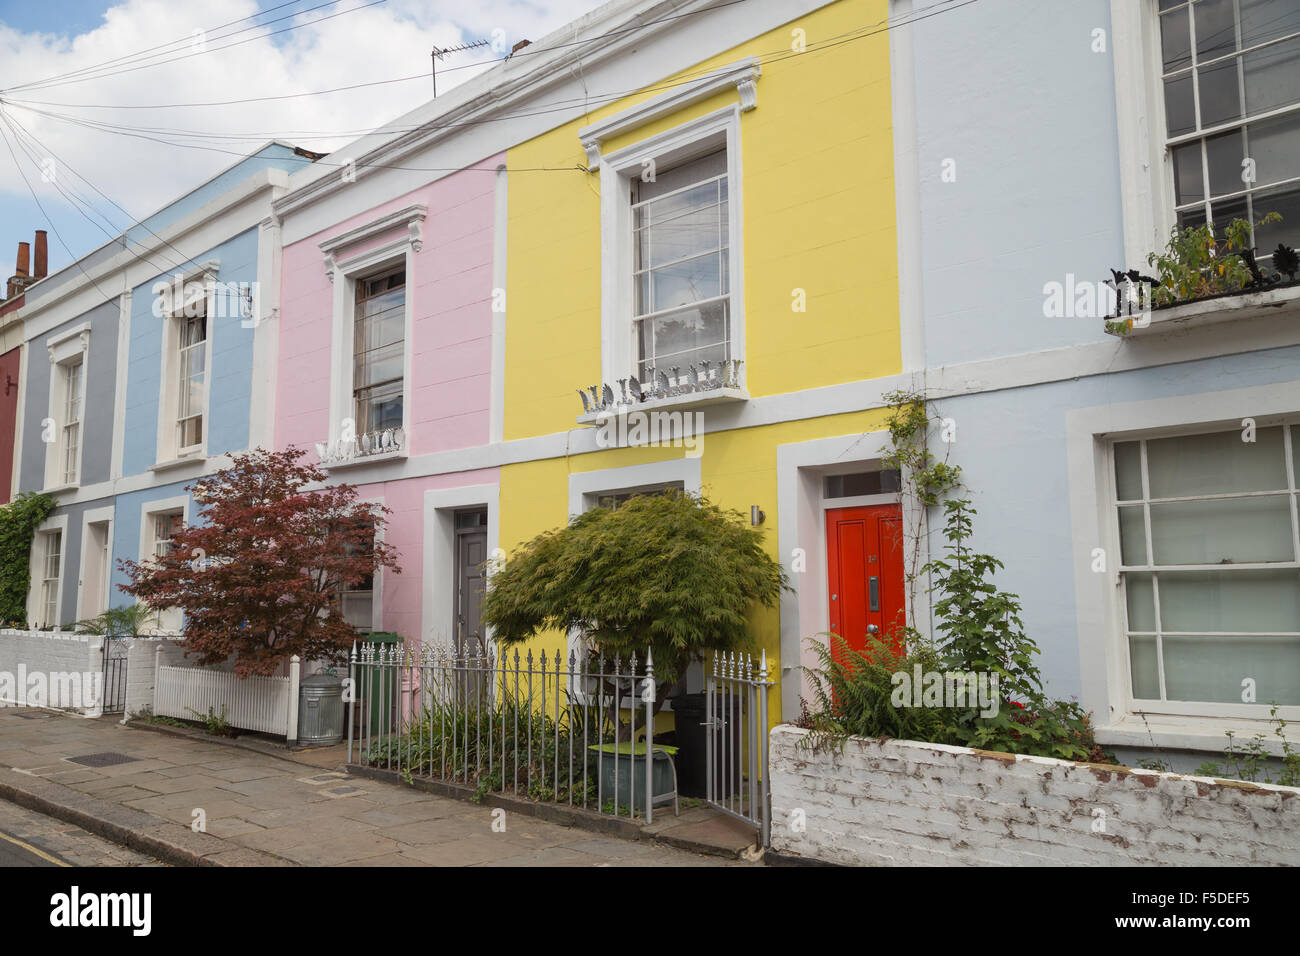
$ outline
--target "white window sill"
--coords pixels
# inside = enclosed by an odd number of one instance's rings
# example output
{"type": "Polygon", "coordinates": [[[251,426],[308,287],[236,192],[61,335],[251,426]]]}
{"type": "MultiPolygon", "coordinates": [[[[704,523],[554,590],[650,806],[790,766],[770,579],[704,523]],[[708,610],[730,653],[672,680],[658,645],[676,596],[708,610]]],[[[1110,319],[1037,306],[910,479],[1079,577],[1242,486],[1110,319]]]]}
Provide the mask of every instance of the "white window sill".
{"type": "Polygon", "coordinates": [[[319,466],[322,470],[328,472],[338,469],[345,469],[400,460],[404,460],[410,456],[406,448],[398,450],[379,454],[361,455],[343,460],[333,460],[327,463],[322,462],[319,466]]]}
{"type": "Polygon", "coordinates": [[[66,483],[58,485],[46,487],[42,489],[42,493],[52,495],[70,491],[74,491],[79,489],[79,483],[66,483]]]}
{"type": "MultiPolygon", "coordinates": [[[[1273,733],[1276,726],[1268,721],[1243,718],[1202,718],[1147,714],[1145,721],[1140,715],[1130,714],[1111,724],[1097,726],[1094,731],[1096,742],[1106,746],[1118,746],[1149,750],[1154,749],[1209,752],[1221,754],[1226,750],[1228,739],[1224,732],[1232,730],[1236,748],[1252,741],[1256,734],[1263,734],[1262,749],[1272,756],[1282,756],[1281,740],[1273,733]]],[[[1300,745],[1300,728],[1289,722],[1284,735],[1294,745],[1300,745]]]]}
{"type": "Polygon", "coordinates": [[[200,463],[206,461],[206,456],[197,451],[185,454],[180,457],[158,462],[152,465],[148,466],[148,470],[157,473],[172,470],[196,463],[200,463]]]}
{"type": "Polygon", "coordinates": [[[1123,338],[1142,337],[1171,331],[1229,322],[1235,323],[1290,312],[1300,312],[1300,283],[1261,291],[1202,299],[1150,312],[1150,323],[1142,326],[1134,325],[1126,334],[1108,330],[1108,334],[1123,338]]]}
{"type": "Polygon", "coordinates": [[[683,410],[712,405],[747,401],[749,397],[747,390],[740,387],[725,387],[701,392],[694,392],[662,398],[617,405],[610,409],[585,413],[578,416],[577,424],[588,425],[599,424],[606,420],[624,415],[634,411],[641,412],[683,410]]]}

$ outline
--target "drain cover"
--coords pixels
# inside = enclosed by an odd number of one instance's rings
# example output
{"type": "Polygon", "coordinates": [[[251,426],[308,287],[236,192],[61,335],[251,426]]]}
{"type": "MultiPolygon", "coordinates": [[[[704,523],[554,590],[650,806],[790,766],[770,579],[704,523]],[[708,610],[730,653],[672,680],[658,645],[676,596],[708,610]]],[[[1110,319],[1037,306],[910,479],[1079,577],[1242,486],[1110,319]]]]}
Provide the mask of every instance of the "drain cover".
{"type": "Polygon", "coordinates": [[[337,787],[324,791],[328,793],[343,796],[363,792],[359,787],[337,787]]]}
{"type": "Polygon", "coordinates": [[[24,719],[48,719],[53,715],[42,712],[32,712],[20,711],[15,715],[24,719]]]}
{"type": "Polygon", "coordinates": [[[106,752],[81,756],[67,759],[71,762],[90,767],[105,767],[123,764],[136,761],[140,758],[134,758],[120,753],[106,752]]]}

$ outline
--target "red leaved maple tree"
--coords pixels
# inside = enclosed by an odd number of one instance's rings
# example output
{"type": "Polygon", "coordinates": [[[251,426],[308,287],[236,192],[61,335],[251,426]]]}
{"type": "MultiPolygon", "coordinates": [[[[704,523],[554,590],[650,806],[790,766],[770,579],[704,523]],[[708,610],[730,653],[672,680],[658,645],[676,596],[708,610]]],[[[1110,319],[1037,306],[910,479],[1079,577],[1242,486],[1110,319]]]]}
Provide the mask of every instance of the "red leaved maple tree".
{"type": "Polygon", "coordinates": [[[153,609],[182,608],[185,614],[184,648],[203,665],[224,662],[232,655],[239,676],[271,673],[294,654],[306,661],[339,657],[358,636],[341,613],[341,590],[356,588],[382,566],[400,574],[395,551],[375,538],[389,509],[357,500],[357,488],[347,484],[324,485],[326,475],[316,466],[299,462],[305,451],[292,448],[274,453],[260,449],[232,456],[232,465],[187,486],[201,509],[197,522],[174,532],[168,552],[143,562],[119,562],[130,582],[119,587],[153,609]]]}

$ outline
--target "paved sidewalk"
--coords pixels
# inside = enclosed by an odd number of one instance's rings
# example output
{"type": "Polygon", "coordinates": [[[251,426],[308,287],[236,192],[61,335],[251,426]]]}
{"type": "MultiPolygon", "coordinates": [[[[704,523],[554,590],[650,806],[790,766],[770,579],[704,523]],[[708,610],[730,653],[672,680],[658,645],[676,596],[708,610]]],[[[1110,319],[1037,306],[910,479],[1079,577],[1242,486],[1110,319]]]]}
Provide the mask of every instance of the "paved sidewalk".
{"type": "Polygon", "coordinates": [[[121,726],[113,719],[88,720],[28,709],[0,708],[0,796],[50,813],[49,805],[64,809],[60,815],[109,838],[170,862],[212,863],[217,865],[540,866],[744,866],[749,864],[648,843],[627,841],[413,790],[408,787],[311,766],[264,753],[121,726]],[[206,833],[191,830],[198,810],[206,821],[206,833]]]}

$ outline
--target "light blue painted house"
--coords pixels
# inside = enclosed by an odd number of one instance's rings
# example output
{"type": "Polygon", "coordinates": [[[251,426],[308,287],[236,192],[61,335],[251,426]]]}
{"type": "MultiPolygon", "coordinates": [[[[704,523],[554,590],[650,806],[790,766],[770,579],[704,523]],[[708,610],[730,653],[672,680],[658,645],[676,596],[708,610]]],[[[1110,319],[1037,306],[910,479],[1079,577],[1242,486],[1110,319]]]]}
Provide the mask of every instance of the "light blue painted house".
{"type": "MultiPolygon", "coordinates": [[[[165,550],[176,523],[196,518],[186,484],[220,467],[230,453],[270,443],[272,332],[278,304],[280,241],[270,202],[286,190],[289,173],[312,161],[313,155],[274,141],[171,203],[100,248],[29,288],[24,309],[24,390],[19,411],[17,490],[53,494],[59,505],[38,530],[32,549],[28,620],[34,627],[64,627],[131,600],[117,588],[125,580],[117,562],[143,559],[165,550]]],[[[161,626],[172,630],[181,624],[178,612],[163,612],[161,626]]]]}
{"type": "MultiPolygon", "coordinates": [[[[1173,226],[1214,223],[1219,236],[1229,220],[1281,212],[1282,223],[1254,227],[1254,244],[1265,274],[1279,241],[1300,247],[1300,7],[1292,0],[1070,0],[964,5],[893,32],[901,284],[909,379],[954,426],[955,442],[935,446],[961,467],[977,512],[974,545],[1006,561],[998,585],[1023,597],[1026,631],[1042,646],[1042,669],[1057,697],[1078,696],[1094,713],[1099,740],[1129,761],[1154,754],[1183,770],[1224,749],[1226,729],[1243,738],[1270,731],[1269,701],[1293,724],[1300,713],[1300,285],[1283,280],[1261,290],[1157,310],[1124,335],[1106,334],[1104,297],[1111,268],[1153,272],[1146,255],[1164,247],[1173,226]]],[[[890,13],[902,17],[913,4],[894,1],[890,13]]]]}

